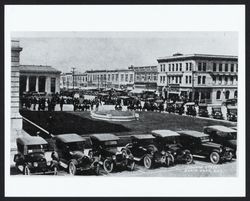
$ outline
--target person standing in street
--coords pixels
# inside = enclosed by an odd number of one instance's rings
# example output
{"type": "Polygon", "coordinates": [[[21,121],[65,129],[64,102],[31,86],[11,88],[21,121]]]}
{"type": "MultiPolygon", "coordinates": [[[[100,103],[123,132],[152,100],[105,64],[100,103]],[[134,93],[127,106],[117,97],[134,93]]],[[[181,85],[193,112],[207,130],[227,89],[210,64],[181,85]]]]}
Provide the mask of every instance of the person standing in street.
{"type": "Polygon", "coordinates": [[[62,112],[63,110],[64,98],[62,96],[60,99],[60,108],[62,112]]]}

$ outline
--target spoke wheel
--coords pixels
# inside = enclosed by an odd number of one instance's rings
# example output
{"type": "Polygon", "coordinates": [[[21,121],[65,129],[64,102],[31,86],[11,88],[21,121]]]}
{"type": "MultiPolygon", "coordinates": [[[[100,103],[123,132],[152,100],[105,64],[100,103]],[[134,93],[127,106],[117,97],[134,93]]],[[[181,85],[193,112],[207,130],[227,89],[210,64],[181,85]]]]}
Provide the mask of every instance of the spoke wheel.
{"type": "Polygon", "coordinates": [[[152,168],[152,157],[151,157],[148,155],[147,154],[144,158],[144,166],[148,169],[152,168]]]}
{"type": "Polygon", "coordinates": [[[26,166],[28,165],[24,166],[24,175],[30,175],[30,170],[28,166],[26,166]]]}
{"type": "Polygon", "coordinates": [[[103,164],[103,167],[106,172],[109,173],[113,171],[113,167],[114,165],[112,161],[108,159],[106,159],[103,164]]]}
{"type": "Polygon", "coordinates": [[[214,164],[218,164],[220,161],[220,155],[216,152],[212,152],[210,155],[210,161],[214,164]]]}
{"type": "Polygon", "coordinates": [[[71,175],[75,175],[76,173],[76,167],[74,163],[72,162],[70,162],[69,165],[68,170],[69,168],[69,174],[71,175]]]}
{"type": "Polygon", "coordinates": [[[193,161],[193,155],[191,153],[187,153],[189,154],[186,154],[185,158],[186,164],[191,164],[193,161]]]}
{"type": "Polygon", "coordinates": [[[233,153],[230,151],[228,154],[227,160],[230,161],[231,161],[233,157],[233,153]]]}

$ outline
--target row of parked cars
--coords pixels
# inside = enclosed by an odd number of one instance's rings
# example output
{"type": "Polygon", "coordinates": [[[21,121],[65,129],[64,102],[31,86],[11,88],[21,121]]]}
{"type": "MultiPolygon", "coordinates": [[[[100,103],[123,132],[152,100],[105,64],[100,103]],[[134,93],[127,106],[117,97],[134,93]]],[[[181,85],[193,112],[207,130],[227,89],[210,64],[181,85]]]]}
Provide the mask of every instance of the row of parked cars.
{"type": "Polygon", "coordinates": [[[207,158],[211,163],[215,164],[222,163],[226,161],[231,161],[236,155],[236,151],[237,129],[217,125],[204,127],[204,132],[188,130],[177,131],[165,130],[154,130],[149,134],[145,134],[128,136],[128,143],[124,146],[119,145],[121,138],[113,134],[97,134],[89,135],[90,139],[84,138],[76,134],[62,134],[54,137],[55,148],[50,157],[50,161],[46,158],[48,142],[39,136],[28,136],[16,139],[18,152],[14,157],[15,166],[25,175],[45,173],[49,172],[56,175],[59,168],[67,170],[69,174],[74,175],[85,172],[91,172],[99,175],[101,167],[107,174],[119,167],[133,171],[136,163],[148,169],[158,166],[163,166],[167,167],[175,164],[182,163],[189,164],[193,163],[193,157],[200,157],[207,158]],[[91,143],[90,149],[85,148],[87,139],[91,143]]]}

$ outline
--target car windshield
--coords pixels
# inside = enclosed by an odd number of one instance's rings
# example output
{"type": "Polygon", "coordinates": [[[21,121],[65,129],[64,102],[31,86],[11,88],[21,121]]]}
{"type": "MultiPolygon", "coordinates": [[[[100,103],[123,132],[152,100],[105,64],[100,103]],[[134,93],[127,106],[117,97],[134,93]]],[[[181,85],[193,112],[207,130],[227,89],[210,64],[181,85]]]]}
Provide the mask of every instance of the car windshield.
{"type": "Polygon", "coordinates": [[[82,151],[84,148],[84,143],[82,142],[74,142],[70,143],[67,143],[67,145],[70,151],[82,151]]]}
{"type": "Polygon", "coordinates": [[[44,150],[45,146],[43,145],[28,145],[27,148],[28,153],[39,153],[44,152],[44,150]]]}
{"type": "Polygon", "coordinates": [[[237,138],[237,132],[219,132],[218,134],[224,138],[226,138],[228,140],[236,140],[237,138]]]}
{"type": "Polygon", "coordinates": [[[114,146],[118,145],[117,144],[117,141],[108,141],[104,142],[104,145],[109,147],[114,146]]]}
{"type": "Polygon", "coordinates": [[[207,108],[207,106],[199,106],[199,109],[206,110],[207,108]]]}
{"type": "Polygon", "coordinates": [[[169,137],[165,137],[164,140],[164,144],[179,144],[180,140],[178,136],[171,136],[169,137]]]}
{"type": "Polygon", "coordinates": [[[143,145],[153,144],[154,142],[154,140],[152,139],[144,139],[139,142],[143,145]]]}
{"type": "Polygon", "coordinates": [[[201,142],[209,142],[210,140],[209,136],[202,136],[204,137],[200,137],[201,142]]]}

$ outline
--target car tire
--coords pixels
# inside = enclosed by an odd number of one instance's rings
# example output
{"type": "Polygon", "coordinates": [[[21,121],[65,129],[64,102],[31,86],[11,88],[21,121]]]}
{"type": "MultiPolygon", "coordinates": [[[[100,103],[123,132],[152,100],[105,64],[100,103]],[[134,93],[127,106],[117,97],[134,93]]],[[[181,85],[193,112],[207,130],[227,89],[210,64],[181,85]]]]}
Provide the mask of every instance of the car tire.
{"type": "Polygon", "coordinates": [[[76,171],[77,169],[74,163],[72,162],[70,162],[68,166],[68,171],[70,175],[76,175],[76,171]]]}
{"type": "Polygon", "coordinates": [[[233,153],[230,151],[228,155],[229,155],[226,159],[227,161],[231,161],[233,157],[233,153]]]}
{"type": "Polygon", "coordinates": [[[143,159],[144,167],[148,169],[151,169],[153,166],[152,156],[148,155],[146,155],[143,159]]]}
{"type": "Polygon", "coordinates": [[[190,164],[193,163],[193,155],[191,153],[187,153],[185,156],[185,158],[186,164],[190,164]]]}
{"type": "Polygon", "coordinates": [[[210,155],[210,161],[214,164],[218,164],[220,161],[220,157],[219,153],[215,152],[212,152],[210,155]]]}
{"type": "Polygon", "coordinates": [[[105,159],[103,163],[103,167],[106,172],[109,173],[113,171],[114,163],[109,159],[105,159]]]}
{"type": "Polygon", "coordinates": [[[26,175],[30,175],[30,168],[26,165],[25,165],[23,170],[23,174],[26,175]]]}

